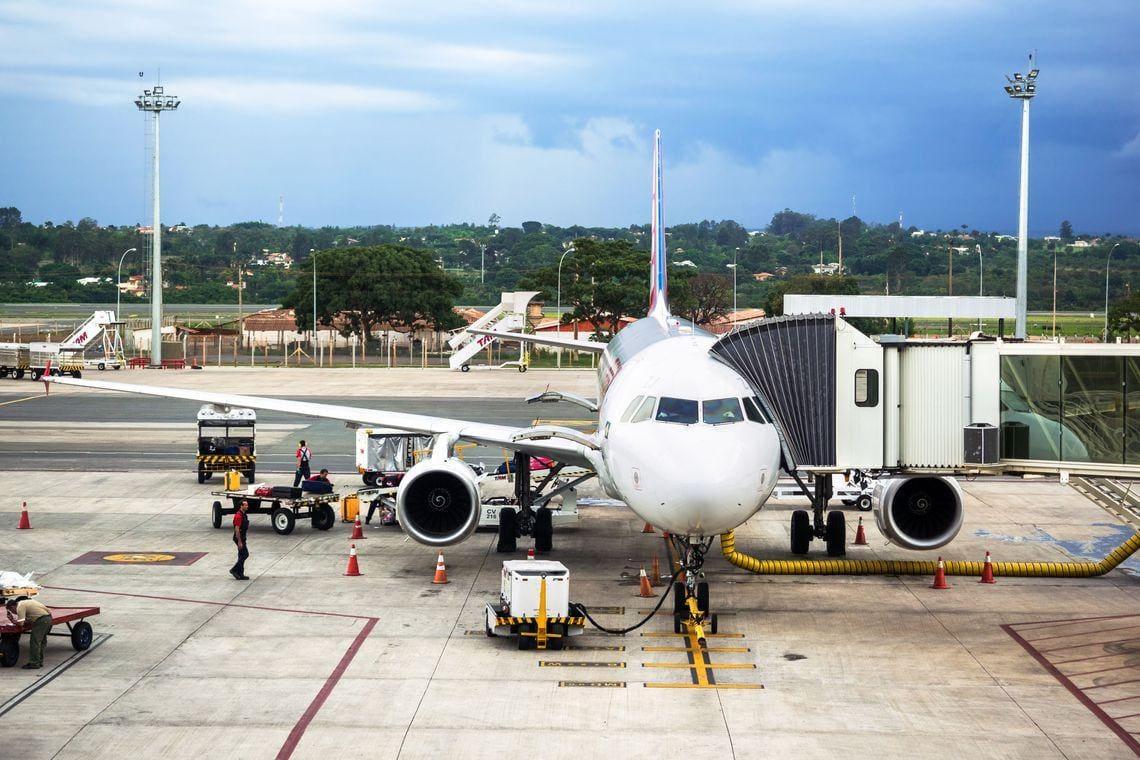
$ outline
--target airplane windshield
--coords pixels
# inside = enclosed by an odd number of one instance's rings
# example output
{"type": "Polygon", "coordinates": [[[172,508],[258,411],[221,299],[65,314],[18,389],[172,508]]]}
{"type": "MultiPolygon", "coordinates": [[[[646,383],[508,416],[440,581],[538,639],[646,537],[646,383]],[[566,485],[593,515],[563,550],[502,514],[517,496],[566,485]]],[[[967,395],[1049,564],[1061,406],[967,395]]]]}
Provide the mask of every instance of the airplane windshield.
{"type": "Polygon", "coordinates": [[[694,400],[661,397],[655,420],[680,424],[695,424],[698,420],[698,402],[694,400]]]}
{"type": "Polygon", "coordinates": [[[738,399],[733,398],[705,400],[702,403],[703,421],[707,424],[715,425],[739,422],[743,419],[738,399]]]}

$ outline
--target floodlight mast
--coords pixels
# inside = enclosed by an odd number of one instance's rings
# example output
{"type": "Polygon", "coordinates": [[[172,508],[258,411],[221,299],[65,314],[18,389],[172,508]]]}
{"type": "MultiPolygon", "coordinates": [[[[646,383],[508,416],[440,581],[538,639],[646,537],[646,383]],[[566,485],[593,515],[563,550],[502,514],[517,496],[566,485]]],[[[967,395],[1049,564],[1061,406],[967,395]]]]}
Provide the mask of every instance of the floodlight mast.
{"type": "Polygon", "coordinates": [[[161,242],[160,193],[160,158],[159,129],[160,113],[164,111],[174,111],[179,107],[180,101],[177,97],[165,94],[162,85],[157,85],[152,89],[145,90],[134,102],[139,111],[153,113],[154,123],[153,181],[152,264],[151,303],[151,367],[159,367],[162,363],[162,342],[161,338],[162,318],[162,293],[161,242]]]}
{"type": "Polygon", "coordinates": [[[1033,66],[1033,55],[1030,59],[1031,68],[1027,76],[1017,72],[1011,77],[1007,75],[1008,84],[1004,88],[1009,97],[1022,102],[1021,156],[1019,210],[1018,246],[1016,286],[1016,316],[1015,337],[1023,339],[1027,336],[1027,282],[1028,210],[1029,146],[1029,123],[1030,101],[1036,94],[1036,80],[1040,70],[1033,66]]]}

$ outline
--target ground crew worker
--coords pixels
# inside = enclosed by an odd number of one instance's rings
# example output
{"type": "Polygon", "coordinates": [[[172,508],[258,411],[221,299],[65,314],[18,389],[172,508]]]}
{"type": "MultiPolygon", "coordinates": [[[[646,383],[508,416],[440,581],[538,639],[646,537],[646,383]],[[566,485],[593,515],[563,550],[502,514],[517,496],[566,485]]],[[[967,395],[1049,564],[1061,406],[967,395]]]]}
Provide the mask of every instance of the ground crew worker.
{"type": "Polygon", "coordinates": [[[326,469],[321,469],[318,475],[309,478],[309,480],[322,482],[331,484],[331,481],[329,477],[329,471],[326,469]]]}
{"type": "Polygon", "coordinates": [[[248,519],[247,513],[249,506],[248,501],[243,499],[238,511],[234,513],[233,523],[234,527],[233,541],[237,547],[237,561],[229,572],[236,580],[248,580],[248,576],[244,575],[244,565],[249,556],[247,541],[248,519]]]}
{"type": "Polygon", "coordinates": [[[293,488],[298,487],[303,479],[309,478],[311,474],[310,465],[312,452],[306,444],[306,440],[300,440],[298,448],[295,455],[297,462],[297,466],[293,488]]]}
{"type": "Polygon", "coordinates": [[[40,602],[25,596],[9,602],[6,606],[9,620],[14,624],[22,626],[26,624],[30,627],[30,639],[29,660],[22,669],[40,669],[43,665],[44,652],[47,636],[52,626],[52,616],[47,607],[40,602]]]}

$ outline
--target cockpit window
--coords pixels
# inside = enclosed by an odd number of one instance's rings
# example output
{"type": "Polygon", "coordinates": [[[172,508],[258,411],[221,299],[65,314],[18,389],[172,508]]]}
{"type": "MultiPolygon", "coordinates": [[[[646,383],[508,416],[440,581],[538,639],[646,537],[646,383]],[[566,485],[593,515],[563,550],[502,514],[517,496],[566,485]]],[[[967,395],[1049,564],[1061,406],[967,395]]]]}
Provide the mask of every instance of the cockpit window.
{"type": "Polygon", "coordinates": [[[621,422],[629,422],[637,410],[644,400],[644,396],[636,396],[631,402],[624,413],[621,418],[621,422]]]}
{"type": "Polygon", "coordinates": [[[739,422],[743,419],[738,398],[724,398],[720,399],[703,400],[702,405],[702,411],[703,421],[707,424],[715,425],[739,422]]]}
{"type": "Polygon", "coordinates": [[[655,420],[680,424],[695,424],[698,420],[698,402],[694,400],[662,397],[657,410],[655,420]]]}
{"type": "Polygon", "coordinates": [[[748,420],[763,424],[769,424],[769,421],[764,414],[761,406],[756,398],[749,397],[745,397],[744,402],[745,412],[748,420]]]}
{"type": "Polygon", "coordinates": [[[654,407],[656,402],[656,397],[649,396],[644,398],[640,405],[630,418],[630,422],[636,423],[652,419],[654,407]]]}

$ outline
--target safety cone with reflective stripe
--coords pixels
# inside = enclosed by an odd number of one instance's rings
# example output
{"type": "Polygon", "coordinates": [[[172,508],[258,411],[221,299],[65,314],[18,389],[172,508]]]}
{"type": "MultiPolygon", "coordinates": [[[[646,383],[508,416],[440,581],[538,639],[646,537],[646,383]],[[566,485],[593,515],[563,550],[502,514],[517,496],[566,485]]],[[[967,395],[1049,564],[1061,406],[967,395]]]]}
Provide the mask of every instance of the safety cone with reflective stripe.
{"type": "Polygon", "coordinates": [[[647,521],[646,521],[641,532],[641,533],[646,534],[651,534],[655,533],[653,526],[647,521]]]}
{"type": "Polygon", "coordinates": [[[367,537],[363,534],[361,520],[358,515],[355,521],[352,533],[349,540],[359,540],[364,539],[367,537]]]}
{"type": "Polygon", "coordinates": [[[863,520],[861,516],[858,519],[858,524],[855,538],[854,545],[868,545],[863,524],[863,520]]]}
{"type": "Polygon", "coordinates": [[[979,583],[988,584],[996,584],[996,579],[994,577],[990,552],[986,550],[983,571],[979,583]]]}
{"type": "Polygon", "coordinates": [[[937,563],[937,567],[933,582],[931,586],[932,589],[944,590],[950,588],[946,580],[944,564],[942,558],[939,556],[937,563]]]}
{"type": "Polygon", "coordinates": [[[350,553],[347,568],[344,574],[346,576],[359,576],[363,575],[359,567],[357,556],[357,552],[355,544],[351,544],[350,553]]]}
{"type": "Polygon", "coordinates": [[[644,598],[655,598],[656,596],[651,587],[644,567],[641,567],[639,577],[639,592],[637,596],[644,598]]]}
{"type": "Polygon", "coordinates": [[[26,501],[22,505],[22,510],[18,525],[18,529],[31,529],[32,527],[30,523],[29,513],[28,513],[26,501]]]}
{"type": "Polygon", "coordinates": [[[536,559],[535,550],[533,547],[527,550],[527,559],[532,560],[536,559]]]}
{"type": "Polygon", "coordinates": [[[443,554],[440,552],[437,558],[437,564],[433,581],[433,584],[445,584],[449,583],[447,576],[443,554]]]}

